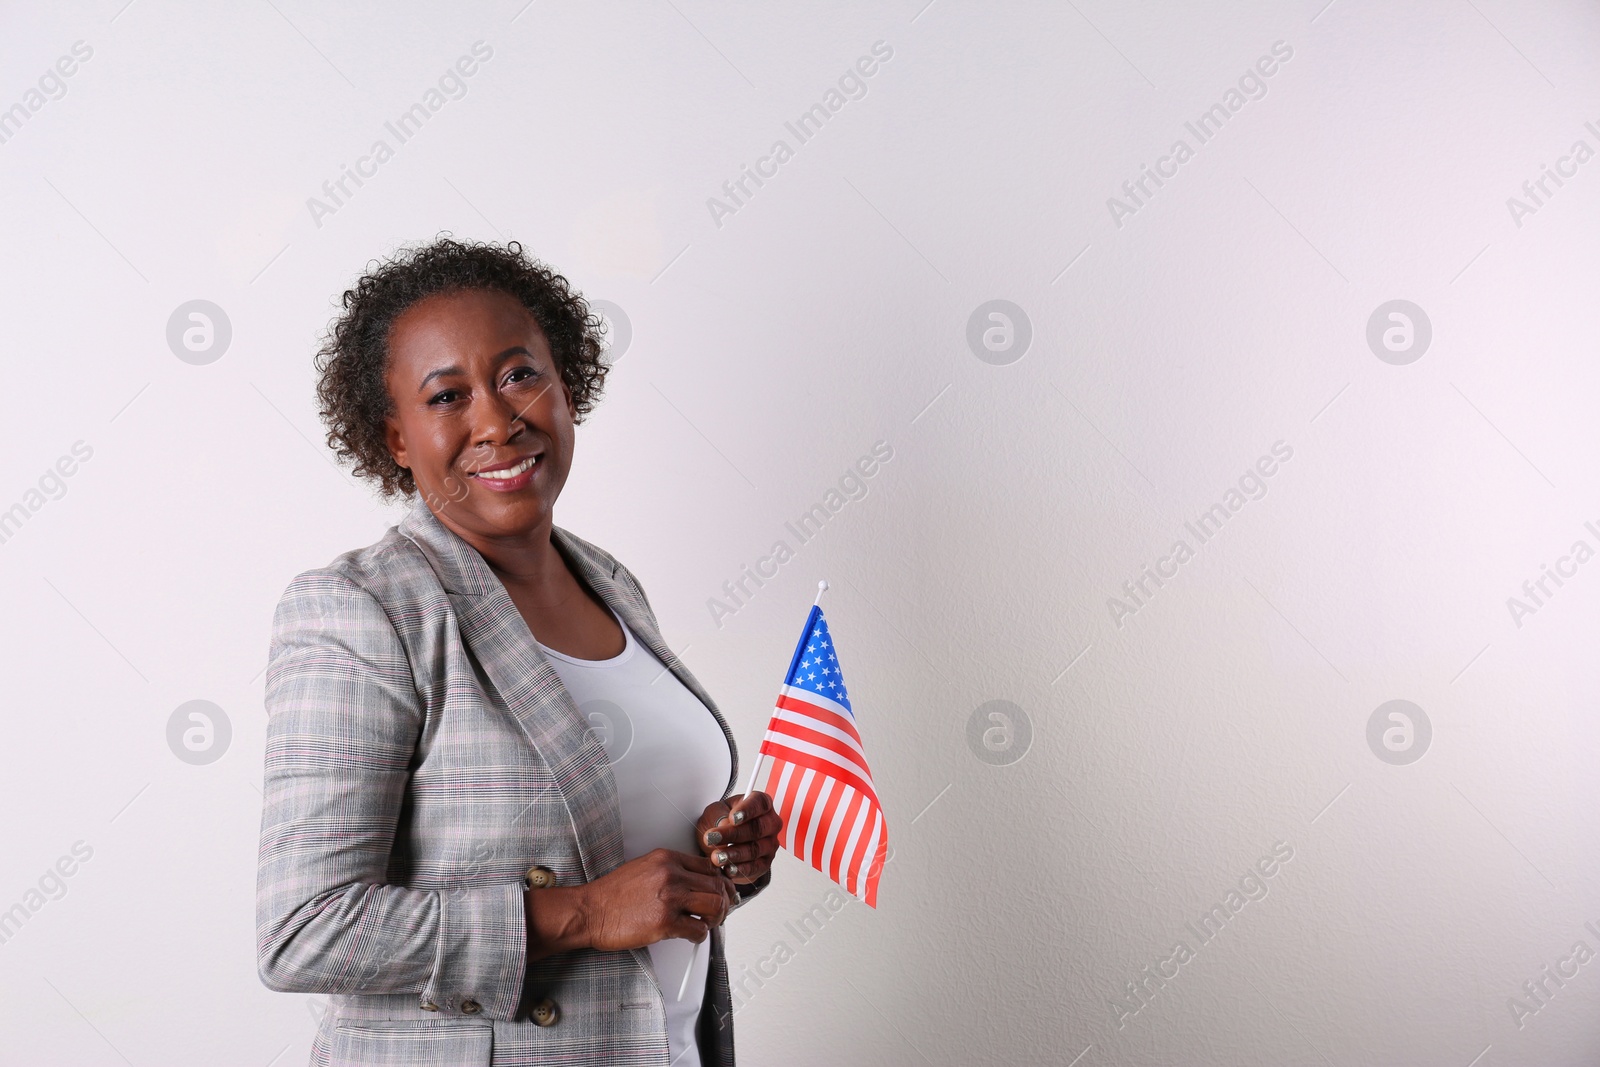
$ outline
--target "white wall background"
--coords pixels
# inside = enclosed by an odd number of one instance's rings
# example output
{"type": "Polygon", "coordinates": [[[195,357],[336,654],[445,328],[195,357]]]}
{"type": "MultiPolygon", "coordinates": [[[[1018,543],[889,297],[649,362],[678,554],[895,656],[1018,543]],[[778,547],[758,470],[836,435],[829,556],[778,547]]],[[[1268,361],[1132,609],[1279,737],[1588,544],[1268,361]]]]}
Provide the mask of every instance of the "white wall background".
{"type": "Polygon", "coordinates": [[[633,336],[590,423],[556,521],[612,550],[642,577],[672,643],[719,699],[749,759],[819,576],[896,845],[876,912],[853,902],[804,944],[788,926],[827,895],[828,882],[786,855],[772,889],[730,927],[735,980],[786,941],[794,956],[743,998],[736,1025],[745,1064],[1581,1064],[1600,1058],[1600,757],[1595,716],[1600,561],[1588,561],[1519,620],[1506,603],[1581,540],[1600,549],[1596,346],[1600,160],[1560,164],[1579,140],[1600,151],[1600,12],[1575,0],[1253,0],[1185,5],[905,3],[796,8],[674,0],[602,5],[546,0],[442,5],[107,2],[8,6],[0,39],[0,107],[24,106],[0,152],[0,275],[5,333],[0,508],[24,508],[0,551],[7,745],[0,907],[25,911],[0,949],[0,1062],[283,1065],[304,1062],[320,999],[269,993],[254,974],[252,911],[263,734],[262,679],[272,607],[292,574],[377,539],[398,516],[330,462],[315,413],[310,355],[338,294],[371,258],[437,233],[521,242],[628,316],[633,336]],[[707,604],[881,438],[894,458],[754,599],[717,625],[707,604]],[[1158,157],[1280,40],[1293,57],[1120,228],[1106,202],[1158,157]],[[315,220],[307,204],[479,40],[493,56],[334,213],[315,220]],[[232,343],[209,364],[182,362],[165,340],[169,316],[195,298],[224,309],[232,343]],[[1391,699],[1413,701],[1432,726],[1424,758],[1393,765],[1368,746],[1368,719],[1391,699]],[[183,763],[166,740],[174,709],[197,698],[223,708],[232,736],[213,763],[183,763]],[[808,144],[784,129],[881,40],[894,54],[808,144]],[[1206,545],[1184,529],[1280,440],[1294,453],[1206,545]],[[1382,361],[1366,341],[1369,316],[1397,298],[1423,309],[1432,343],[1382,361]],[[983,361],[967,343],[968,316],[994,298],[1022,308],[1032,341],[983,361]],[[1209,944],[1187,931],[1278,843],[1294,853],[1209,944]],[[737,212],[716,222],[706,202],[780,138],[798,150],[737,212]],[[1181,538],[1195,555],[1119,627],[1107,602],[1181,538]],[[1111,1005],[1181,941],[1194,953],[1146,1004],[1111,1005]],[[26,95],[79,40],[92,51],[56,95],[26,95]],[[1558,164],[1575,173],[1534,203],[1520,187],[1558,164]],[[93,454],[58,484],[45,474],[81,440],[93,454]],[[1012,702],[1010,741],[984,704],[1012,702]]]}

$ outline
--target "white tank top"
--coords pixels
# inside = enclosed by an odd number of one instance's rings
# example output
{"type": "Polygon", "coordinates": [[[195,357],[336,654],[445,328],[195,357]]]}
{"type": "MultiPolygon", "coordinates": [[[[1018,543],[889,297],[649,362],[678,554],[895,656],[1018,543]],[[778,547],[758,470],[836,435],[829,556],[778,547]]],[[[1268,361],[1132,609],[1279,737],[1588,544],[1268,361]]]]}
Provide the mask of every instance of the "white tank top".
{"type": "MultiPolygon", "coordinates": [[[[619,797],[626,862],[659,847],[701,856],[693,826],[705,807],[722,797],[731,773],[731,753],[723,731],[707,708],[612,611],[625,635],[625,650],[607,660],[582,660],[539,645],[609,755],[619,797]]],[[[673,938],[647,947],[665,1002],[671,1064],[675,1067],[700,1063],[695,1031],[705,990],[710,956],[687,939],[673,938]],[[692,964],[695,970],[684,987],[685,972],[692,964]],[[681,986],[686,989],[682,1000],[675,999],[681,986]]]]}

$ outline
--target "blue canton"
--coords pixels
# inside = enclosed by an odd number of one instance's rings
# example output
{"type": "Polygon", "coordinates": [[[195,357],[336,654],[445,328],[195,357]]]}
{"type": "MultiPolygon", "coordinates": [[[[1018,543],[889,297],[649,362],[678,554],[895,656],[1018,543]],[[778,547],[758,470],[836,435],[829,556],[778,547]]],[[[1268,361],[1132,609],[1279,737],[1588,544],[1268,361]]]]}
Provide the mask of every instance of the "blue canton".
{"type": "Polygon", "coordinates": [[[811,691],[837,703],[853,714],[841,671],[825,619],[818,608],[815,624],[805,638],[804,650],[787,680],[788,685],[811,691]]]}

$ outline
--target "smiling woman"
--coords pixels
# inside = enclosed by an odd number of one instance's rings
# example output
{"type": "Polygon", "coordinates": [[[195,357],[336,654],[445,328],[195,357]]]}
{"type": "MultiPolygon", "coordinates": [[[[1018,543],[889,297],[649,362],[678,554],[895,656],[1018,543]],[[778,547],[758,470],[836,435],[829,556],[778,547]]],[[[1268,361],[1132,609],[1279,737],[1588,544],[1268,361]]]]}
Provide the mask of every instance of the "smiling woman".
{"type": "Polygon", "coordinates": [[[275,615],[265,701],[269,715],[257,892],[257,966],[271,989],[333,995],[312,1047],[311,1064],[734,1064],[723,919],[769,883],[781,822],[765,792],[732,796],[738,754],[728,725],[705,690],[666,645],[638,580],[610,554],[553,523],[553,509],[570,471],[577,424],[597,399],[604,378],[598,318],[561,275],[508,247],[440,241],[382,264],[352,288],[316,362],[329,444],[386,495],[417,496],[410,513],[378,542],[295,577],[275,615]],[[603,699],[630,721],[634,757],[608,753],[578,706],[603,699]]]}

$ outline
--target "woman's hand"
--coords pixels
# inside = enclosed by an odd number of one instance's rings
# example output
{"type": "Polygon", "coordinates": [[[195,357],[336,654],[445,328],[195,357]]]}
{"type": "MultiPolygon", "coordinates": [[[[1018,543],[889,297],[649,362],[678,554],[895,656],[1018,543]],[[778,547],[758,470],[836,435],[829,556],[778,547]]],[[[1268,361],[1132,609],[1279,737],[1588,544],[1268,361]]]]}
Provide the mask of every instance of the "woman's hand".
{"type": "Polygon", "coordinates": [[[777,836],[783,825],[782,817],[773,809],[771,796],[760,790],[719,800],[708,806],[696,824],[696,837],[704,854],[736,883],[752,884],[767,872],[778,847],[777,836]]]}
{"type": "MultiPolygon", "coordinates": [[[[627,862],[591,882],[564,891],[576,895],[572,903],[580,946],[609,951],[643,948],[668,938],[684,938],[697,943],[707,939],[711,927],[720,925],[739,900],[737,891],[723,873],[705,857],[659,848],[627,862]]],[[[563,890],[551,888],[528,891],[533,912],[563,890]]],[[[564,910],[566,900],[551,911],[564,910]]],[[[563,939],[559,933],[552,940],[559,944],[563,939]]]]}

